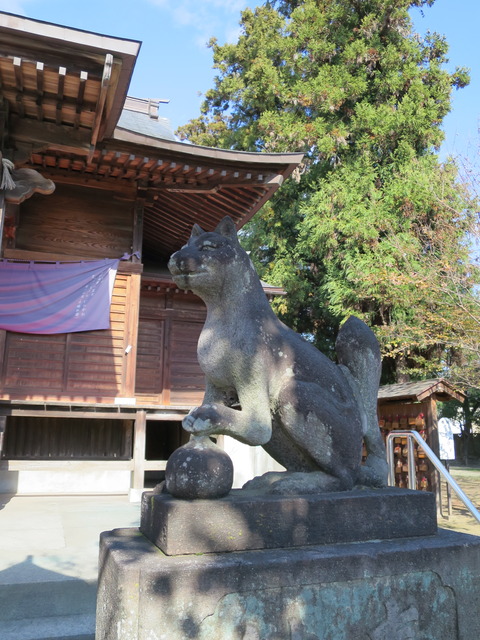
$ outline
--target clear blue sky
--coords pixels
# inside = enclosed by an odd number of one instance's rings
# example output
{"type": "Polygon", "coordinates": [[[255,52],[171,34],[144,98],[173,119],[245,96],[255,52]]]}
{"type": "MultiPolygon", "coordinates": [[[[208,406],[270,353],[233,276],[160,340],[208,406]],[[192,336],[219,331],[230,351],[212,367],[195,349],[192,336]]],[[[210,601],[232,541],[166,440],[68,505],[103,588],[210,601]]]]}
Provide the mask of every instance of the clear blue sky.
{"type": "MultiPolygon", "coordinates": [[[[212,86],[213,75],[211,50],[205,44],[213,35],[221,42],[236,40],[241,8],[262,4],[253,0],[125,0],[0,0],[0,10],[16,13],[37,19],[109,35],[139,40],[143,42],[129,91],[130,95],[143,98],[168,98],[170,103],[161,107],[161,115],[170,118],[174,129],[199,114],[200,94],[212,86]]],[[[467,65],[471,70],[472,80],[470,86],[455,93],[452,112],[445,121],[446,141],[442,149],[442,155],[459,153],[473,158],[479,154],[478,130],[480,111],[480,51],[478,30],[480,23],[480,0],[437,0],[433,6],[413,14],[416,30],[422,34],[429,30],[445,34],[450,45],[450,68],[467,65]]]]}

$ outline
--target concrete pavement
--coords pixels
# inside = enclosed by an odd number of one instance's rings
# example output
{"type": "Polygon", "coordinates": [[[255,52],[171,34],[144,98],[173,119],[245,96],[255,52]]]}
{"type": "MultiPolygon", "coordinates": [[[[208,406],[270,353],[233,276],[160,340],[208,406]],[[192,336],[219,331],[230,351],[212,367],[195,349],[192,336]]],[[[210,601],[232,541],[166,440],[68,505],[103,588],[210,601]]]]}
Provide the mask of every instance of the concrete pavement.
{"type": "Polygon", "coordinates": [[[16,496],[0,495],[0,637],[4,640],[87,640],[94,638],[96,585],[98,572],[98,543],[100,532],[114,528],[138,526],[140,517],[140,504],[128,502],[128,496],[16,496]]]}

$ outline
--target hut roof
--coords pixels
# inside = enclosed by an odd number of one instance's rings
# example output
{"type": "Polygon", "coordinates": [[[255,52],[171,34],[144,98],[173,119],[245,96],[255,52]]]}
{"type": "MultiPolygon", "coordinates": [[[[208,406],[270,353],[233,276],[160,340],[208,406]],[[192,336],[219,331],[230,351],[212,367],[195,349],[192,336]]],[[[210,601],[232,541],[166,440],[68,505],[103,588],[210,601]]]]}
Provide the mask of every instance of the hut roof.
{"type": "Polygon", "coordinates": [[[399,401],[403,400],[410,401],[419,402],[432,396],[441,401],[447,401],[453,399],[463,402],[465,398],[465,395],[444,379],[431,379],[422,381],[400,383],[380,386],[378,395],[378,399],[381,404],[392,401],[399,401]]]}

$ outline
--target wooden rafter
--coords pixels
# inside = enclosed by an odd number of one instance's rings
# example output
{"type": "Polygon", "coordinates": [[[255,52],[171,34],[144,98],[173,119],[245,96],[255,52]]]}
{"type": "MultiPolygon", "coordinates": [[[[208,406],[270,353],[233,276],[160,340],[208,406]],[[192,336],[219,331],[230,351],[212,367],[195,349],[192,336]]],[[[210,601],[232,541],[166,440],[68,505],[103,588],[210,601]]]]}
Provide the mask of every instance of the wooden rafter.
{"type": "Polygon", "coordinates": [[[100,95],[97,104],[92,132],[89,155],[88,156],[88,164],[91,160],[98,140],[100,128],[104,114],[104,110],[112,75],[113,63],[113,54],[107,53],[105,57],[105,63],[102,77],[100,95]]]}
{"type": "Polygon", "coordinates": [[[58,70],[58,84],[56,106],[56,115],[55,120],[57,125],[60,125],[62,122],[62,111],[64,95],[66,68],[62,66],[58,70]]]}
{"type": "Polygon", "coordinates": [[[22,118],[25,113],[25,109],[23,99],[23,87],[22,64],[22,60],[18,57],[14,57],[12,62],[13,66],[15,81],[15,86],[16,94],[15,96],[17,111],[22,118]]]}
{"type": "Polygon", "coordinates": [[[43,108],[44,86],[44,63],[39,61],[36,64],[36,86],[37,96],[36,100],[37,110],[37,117],[39,121],[43,121],[43,108]]]}
{"type": "Polygon", "coordinates": [[[80,79],[77,96],[76,103],[76,110],[74,124],[74,128],[78,129],[80,122],[81,114],[84,101],[85,90],[88,77],[88,72],[84,71],[80,71],[80,79]]]}

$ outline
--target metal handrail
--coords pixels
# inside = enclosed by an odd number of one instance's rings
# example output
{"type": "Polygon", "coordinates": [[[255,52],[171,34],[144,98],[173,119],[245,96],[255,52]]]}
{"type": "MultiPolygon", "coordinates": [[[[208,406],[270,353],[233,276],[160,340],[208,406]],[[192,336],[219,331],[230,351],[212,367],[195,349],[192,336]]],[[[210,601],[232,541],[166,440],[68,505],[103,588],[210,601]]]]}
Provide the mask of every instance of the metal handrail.
{"type": "Polygon", "coordinates": [[[395,487],[394,451],[394,438],[407,437],[408,454],[407,458],[408,468],[408,484],[410,489],[416,489],[416,481],[413,440],[422,448],[426,455],[437,470],[450,487],[454,490],[458,497],[480,524],[480,513],[465,494],[434,452],[417,431],[405,431],[399,430],[389,432],[386,439],[387,459],[389,470],[388,484],[395,487]]]}

